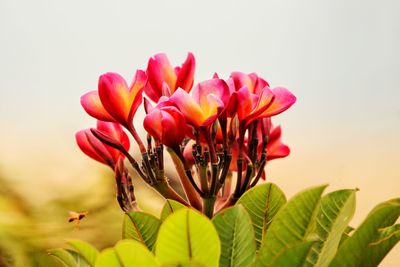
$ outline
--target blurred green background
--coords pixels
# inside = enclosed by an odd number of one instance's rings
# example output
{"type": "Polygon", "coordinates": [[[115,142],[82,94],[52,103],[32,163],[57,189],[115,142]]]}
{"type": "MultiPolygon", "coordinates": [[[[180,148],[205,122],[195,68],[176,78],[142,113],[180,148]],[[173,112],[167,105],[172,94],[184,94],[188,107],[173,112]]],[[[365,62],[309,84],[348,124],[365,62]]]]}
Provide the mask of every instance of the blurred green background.
{"type": "MultiPolygon", "coordinates": [[[[37,252],[62,245],[66,238],[83,238],[100,248],[113,244],[120,236],[122,215],[116,204],[112,172],[83,156],[74,142],[74,132],[84,128],[93,127],[96,123],[80,108],[79,99],[82,94],[96,88],[98,76],[107,71],[120,72],[129,82],[137,68],[145,68],[149,57],[158,52],[166,52],[174,65],[180,64],[190,50],[197,58],[196,81],[210,78],[215,71],[225,78],[232,71],[256,72],[267,79],[272,86],[285,86],[297,96],[298,102],[289,110],[275,119],[275,124],[282,124],[284,140],[293,150],[289,158],[272,162],[267,166],[269,179],[279,185],[289,196],[306,187],[329,182],[331,190],[342,188],[361,188],[357,195],[357,210],[352,224],[357,226],[375,204],[400,195],[400,74],[400,2],[396,0],[375,1],[371,0],[304,0],[197,1],[193,0],[147,1],[121,1],[0,0],[0,256],[0,266],[33,266],[36,259],[49,259],[37,252]],[[79,229],[67,222],[69,210],[90,212],[82,221],[79,229]]],[[[138,185],[137,191],[139,203],[148,210],[157,214],[162,201],[138,185]]],[[[400,249],[398,245],[380,266],[400,266],[400,249]]],[[[135,121],[139,129],[143,113],[141,108],[135,121]]],[[[42,266],[51,266],[56,263],[46,263],[42,266]]]]}
{"type": "MultiPolygon", "coordinates": [[[[19,186],[0,175],[0,266],[59,266],[58,262],[47,255],[46,250],[59,247],[65,247],[65,240],[76,238],[86,240],[100,249],[114,245],[122,237],[122,223],[123,215],[115,199],[115,187],[112,171],[95,172],[96,179],[94,179],[84,187],[78,188],[72,186],[59,191],[57,195],[45,200],[35,198],[20,191],[19,186]],[[81,212],[89,212],[80,222],[68,222],[70,211],[81,212]]],[[[159,211],[163,202],[162,198],[155,193],[143,183],[136,181],[137,198],[143,203],[139,207],[159,217],[159,211]]],[[[49,191],[58,189],[49,187],[49,191]]]]}

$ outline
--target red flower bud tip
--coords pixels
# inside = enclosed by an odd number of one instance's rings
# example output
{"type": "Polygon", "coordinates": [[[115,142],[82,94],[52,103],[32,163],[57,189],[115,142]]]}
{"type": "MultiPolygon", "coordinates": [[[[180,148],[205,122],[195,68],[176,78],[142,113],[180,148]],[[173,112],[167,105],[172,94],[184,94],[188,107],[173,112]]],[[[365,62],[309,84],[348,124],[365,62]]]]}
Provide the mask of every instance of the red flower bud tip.
{"type": "MultiPolygon", "coordinates": [[[[76,133],[76,141],[81,150],[88,156],[95,160],[107,165],[114,169],[115,165],[119,158],[123,158],[124,156],[120,151],[110,146],[105,144],[95,137],[90,129],[85,129],[87,130],[82,130],[76,133]]],[[[116,123],[108,122],[98,121],[97,126],[97,131],[106,137],[113,142],[120,145],[128,152],[130,144],[128,136],[125,133],[120,125],[116,123]]]]}

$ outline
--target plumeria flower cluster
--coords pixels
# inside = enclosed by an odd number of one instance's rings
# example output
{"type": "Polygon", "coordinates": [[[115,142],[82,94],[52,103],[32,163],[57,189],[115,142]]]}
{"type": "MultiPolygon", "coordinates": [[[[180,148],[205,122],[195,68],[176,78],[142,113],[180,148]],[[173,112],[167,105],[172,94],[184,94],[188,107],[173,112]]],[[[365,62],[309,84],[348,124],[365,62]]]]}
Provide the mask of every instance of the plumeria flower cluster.
{"type": "Polygon", "coordinates": [[[81,97],[81,104],[87,113],[98,120],[97,127],[80,131],[76,135],[76,141],[83,152],[90,157],[112,168],[115,174],[118,203],[125,212],[138,209],[134,193],[132,178],[124,162],[129,162],[135,171],[134,179],[142,179],[156,190],[163,196],[199,210],[210,217],[216,212],[235,203],[239,197],[266,177],[265,168],[268,161],[289,156],[290,148],[281,142],[281,128],[273,126],[271,117],[280,114],[294,104],[296,99],[292,93],[283,87],[271,88],[267,81],[253,73],[232,72],[228,79],[222,79],[216,74],[210,79],[194,84],[195,58],[190,52],[182,66],[173,67],[165,54],[158,54],[148,60],[147,70],[137,70],[131,86],[117,73],[106,73],[99,77],[98,90],[90,91],[81,97]],[[164,171],[164,151],[170,154],[179,178],[183,194],[179,194],[172,188],[164,171]],[[147,132],[147,140],[143,141],[137,132],[133,122],[136,112],[142,104],[146,113],[142,126],[147,132]],[[126,131],[131,135],[141,153],[141,158],[138,162],[130,153],[130,141],[126,131]]]}

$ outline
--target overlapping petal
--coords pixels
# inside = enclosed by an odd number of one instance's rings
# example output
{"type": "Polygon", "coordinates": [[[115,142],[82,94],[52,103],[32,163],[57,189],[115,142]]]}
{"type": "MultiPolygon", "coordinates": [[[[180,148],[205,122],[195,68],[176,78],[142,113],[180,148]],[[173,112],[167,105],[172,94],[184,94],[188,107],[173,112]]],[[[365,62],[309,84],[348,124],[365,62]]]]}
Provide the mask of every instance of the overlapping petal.
{"type": "Polygon", "coordinates": [[[260,94],[263,88],[267,86],[269,87],[269,83],[260,77],[255,73],[246,74],[241,72],[232,72],[230,76],[233,81],[234,86],[236,91],[243,87],[247,87],[250,91],[252,93],[256,94],[260,94]]]}
{"type": "MultiPolygon", "coordinates": [[[[247,125],[256,119],[260,117],[258,116],[265,111],[273,102],[275,98],[275,96],[271,90],[267,87],[265,87],[260,93],[260,95],[250,93],[250,96],[245,96],[251,98],[249,99],[252,99],[247,101],[251,101],[252,105],[251,111],[246,114],[242,115],[241,119],[239,117],[239,120],[245,120],[247,125]]],[[[241,100],[245,102],[245,99],[241,100]]]]}
{"type": "Polygon", "coordinates": [[[139,69],[136,73],[134,80],[131,87],[128,86],[124,78],[118,74],[114,73],[107,73],[100,76],[98,89],[101,102],[105,109],[115,120],[123,125],[128,127],[131,125],[133,117],[137,109],[142,102],[142,92],[146,83],[147,78],[144,72],[139,69]]]}
{"type": "Polygon", "coordinates": [[[238,115],[239,121],[244,121],[247,126],[252,122],[257,119],[269,117],[276,115],[288,109],[296,102],[296,98],[287,88],[278,87],[271,90],[268,86],[262,89],[259,95],[251,93],[247,87],[243,87],[232,94],[229,106],[230,113],[232,117],[232,110],[236,110],[238,115]]]}
{"type": "Polygon", "coordinates": [[[196,127],[200,127],[205,120],[205,116],[204,116],[203,112],[197,102],[185,91],[179,88],[175,91],[175,92],[169,99],[170,101],[174,103],[185,117],[186,121],[190,124],[196,127]]]}
{"type": "Polygon", "coordinates": [[[224,80],[217,78],[212,78],[214,79],[207,80],[200,83],[195,86],[193,90],[193,97],[196,102],[201,106],[206,106],[208,101],[207,96],[210,95],[214,95],[222,101],[224,105],[227,105],[229,101],[230,95],[230,91],[228,86],[224,80]]]}
{"type": "Polygon", "coordinates": [[[241,121],[245,119],[253,110],[254,102],[251,94],[247,87],[244,87],[239,90],[233,93],[233,97],[237,98],[236,99],[237,107],[236,105],[236,110],[238,117],[239,121],[241,121]]]}
{"type": "MultiPolygon", "coordinates": [[[[82,130],[76,133],[76,141],[81,150],[88,156],[95,160],[114,168],[115,165],[119,158],[124,157],[124,156],[120,151],[105,144],[95,137],[90,129],[85,129],[87,130],[82,130]]],[[[127,151],[129,150],[130,144],[128,136],[125,133],[120,125],[116,123],[108,122],[98,121],[97,126],[97,130],[99,131],[110,139],[115,143],[119,143],[127,151]]]]}
{"type": "MultiPolygon", "coordinates": [[[[117,143],[121,145],[126,151],[129,151],[130,145],[129,137],[127,135],[119,124],[100,121],[98,121],[97,124],[97,130],[99,131],[110,139],[113,143],[117,143]]],[[[106,147],[111,154],[115,162],[116,162],[119,157],[124,157],[124,155],[119,151],[115,149],[108,146],[106,146],[106,147]]]]}
{"type": "Polygon", "coordinates": [[[185,137],[185,130],[186,124],[184,116],[180,113],[178,109],[172,106],[166,106],[161,108],[155,108],[150,112],[146,116],[143,123],[144,127],[148,133],[163,144],[169,147],[177,148],[185,137]]]}
{"type": "Polygon", "coordinates": [[[288,90],[285,88],[281,87],[277,87],[272,90],[272,94],[274,95],[274,98],[270,105],[258,116],[258,118],[262,118],[269,117],[279,114],[291,107],[296,101],[296,97],[288,90]]]}
{"type": "Polygon", "coordinates": [[[184,115],[189,124],[196,128],[203,126],[208,126],[216,120],[218,115],[223,111],[224,107],[228,104],[229,98],[229,88],[223,80],[217,78],[205,81],[196,85],[193,91],[193,95],[191,96],[183,90],[179,89],[168,99],[175,104],[184,115]]]}
{"type": "Polygon", "coordinates": [[[86,129],[80,131],[75,134],[76,141],[78,145],[82,152],[91,158],[99,162],[107,165],[112,168],[114,164],[113,158],[106,148],[104,144],[99,141],[91,132],[90,129],[86,129]]]}
{"type": "Polygon", "coordinates": [[[155,102],[158,102],[159,98],[164,95],[170,96],[175,92],[177,88],[181,88],[189,93],[193,85],[194,79],[195,63],[195,59],[192,53],[188,53],[187,57],[185,61],[181,67],[177,67],[173,68],[168,58],[165,54],[161,53],[157,54],[149,60],[147,68],[146,73],[148,77],[148,84],[145,89],[146,94],[155,102]],[[168,89],[168,93],[164,92],[168,89]]]}

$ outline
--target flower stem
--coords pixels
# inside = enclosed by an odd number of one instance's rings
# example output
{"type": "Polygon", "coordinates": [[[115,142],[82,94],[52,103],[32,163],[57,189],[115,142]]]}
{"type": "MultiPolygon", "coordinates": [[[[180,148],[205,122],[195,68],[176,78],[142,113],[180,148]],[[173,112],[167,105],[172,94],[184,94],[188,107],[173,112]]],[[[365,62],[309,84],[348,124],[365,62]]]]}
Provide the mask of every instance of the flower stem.
{"type": "Polygon", "coordinates": [[[177,201],[186,206],[189,206],[189,203],[185,200],[171,188],[167,182],[166,181],[164,182],[159,182],[153,185],[152,185],[163,197],[167,199],[171,199],[177,201]]]}
{"type": "MultiPolygon", "coordinates": [[[[181,184],[187,197],[187,198],[192,206],[197,209],[200,210],[202,209],[202,205],[199,197],[197,192],[201,192],[198,188],[194,180],[193,180],[189,178],[192,178],[187,176],[187,172],[184,170],[186,169],[183,162],[183,157],[179,152],[169,148],[167,148],[168,153],[169,152],[174,163],[180,179],[181,184]]],[[[188,171],[190,171],[189,168],[188,171]]]]}
{"type": "Polygon", "coordinates": [[[140,137],[136,131],[136,130],[133,124],[131,124],[126,127],[131,134],[138,145],[140,150],[142,154],[146,152],[146,148],[143,143],[143,142],[140,137]]]}
{"type": "Polygon", "coordinates": [[[214,206],[216,201],[216,197],[214,196],[209,196],[211,197],[207,197],[203,198],[203,213],[208,217],[211,219],[213,217],[214,211],[214,206]]]}

